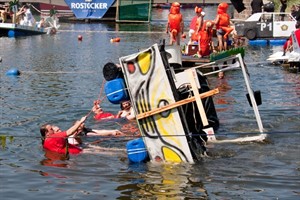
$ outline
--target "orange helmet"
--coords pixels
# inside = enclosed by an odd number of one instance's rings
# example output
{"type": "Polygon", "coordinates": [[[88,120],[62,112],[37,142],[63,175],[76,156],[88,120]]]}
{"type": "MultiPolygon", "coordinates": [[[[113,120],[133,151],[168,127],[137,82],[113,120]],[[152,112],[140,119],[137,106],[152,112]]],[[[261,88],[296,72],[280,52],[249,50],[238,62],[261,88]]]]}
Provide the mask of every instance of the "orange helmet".
{"type": "Polygon", "coordinates": [[[170,13],[173,14],[179,14],[180,12],[180,3],[176,2],[173,2],[170,9],[170,13]]]}
{"type": "Polygon", "coordinates": [[[223,2],[218,5],[218,9],[223,10],[225,12],[226,12],[228,8],[228,4],[224,2],[223,2]]]}
{"type": "Polygon", "coordinates": [[[195,9],[195,13],[201,13],[202,12],[202,8],[201,7],[197,7],[196,5],[195,9]]]}
{"type": "Polygon", "coordinates": [[[180,3],[178,2],[173,2],[171,6],[176,7],[180,7],[180,3]]]}

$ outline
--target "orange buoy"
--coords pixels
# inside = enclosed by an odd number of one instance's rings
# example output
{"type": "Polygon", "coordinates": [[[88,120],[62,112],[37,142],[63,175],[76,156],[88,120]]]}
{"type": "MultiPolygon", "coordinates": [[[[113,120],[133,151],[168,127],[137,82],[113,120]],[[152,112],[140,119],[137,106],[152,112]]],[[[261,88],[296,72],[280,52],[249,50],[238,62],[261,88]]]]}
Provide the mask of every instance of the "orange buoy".
{"type": "Polygon", "coordinates": [[[120,42],[120,38],[118,36],[117,38],[113,38],[109,41],[113,43],[114,42],[120,42]]]}
{"type": "Polygon", "coordinates": [[[81,41],[82,41],[82,35],[78,35],[78,40],[81,41]]]}

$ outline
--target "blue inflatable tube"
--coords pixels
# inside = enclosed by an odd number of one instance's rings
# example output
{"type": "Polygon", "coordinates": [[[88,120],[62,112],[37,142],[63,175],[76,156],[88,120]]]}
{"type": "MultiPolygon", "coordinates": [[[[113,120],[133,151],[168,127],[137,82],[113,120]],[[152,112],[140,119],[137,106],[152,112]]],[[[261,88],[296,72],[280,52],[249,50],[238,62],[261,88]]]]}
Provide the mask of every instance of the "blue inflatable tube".
{"type": "Polygon", "coordinates": [[[285,45],[283,44],[287,41],[283,39],[275,39],[277,40],[273,39],[275,40],[269,40],[269,44],[272,45],[279,45],[277,46],[285,45]]]}
{"type": "Polygon", "coordinates": [[[249,45],[267,45],[268,43],[268,41],[266,40],[250,40],[248,41],[249,45]]]}

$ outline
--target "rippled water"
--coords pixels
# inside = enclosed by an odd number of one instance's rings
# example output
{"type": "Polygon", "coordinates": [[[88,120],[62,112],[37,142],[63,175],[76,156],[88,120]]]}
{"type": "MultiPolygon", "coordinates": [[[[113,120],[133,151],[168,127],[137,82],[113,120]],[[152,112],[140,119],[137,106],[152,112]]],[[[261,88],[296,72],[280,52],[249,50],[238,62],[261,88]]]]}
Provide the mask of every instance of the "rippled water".
{"type": "MultiPolygon", "coordinates": [[[[280,66],[275,66],[265,62],[266,58],[273,53],[281,50],[281,46],[247,46],[245,59],[250,73],[253,89],[261,91],[263,102],[259,107],[264,127],[269,133],[267,143],[227,144],[218,144],[208,147],[212,156],[195,164],[163,165],[150,163],[130,164],[125,154],[108,152],[71,156],[69,161],[42,150],[39,135],[39,126],[46,122],[54,123],[66,130],[75,120],[88,113],[94,100],[98,98],[103,79],[102,70],[103,65],[108,62],[118,62],[119,57],[129,55],[158,42],[163,38],[167,38],[164,29],[165,23],[157,21],[155,23],[139,25],[107,23],[87,24],[62,24],[61,31],[55,36],[46,35],[14,39],[0,37],[0,56],[3,60],[0,64],[1,108],[0,134],[13,137],[2,137],[2,146],[0,150],[0,194],[5,199],[183,199],[299,199],[300,193],[300,150],[299,146],[300,140],[300,74],[291,73],[280,66]],[[18,77],[5,76],[5,72],[12,68],[18,68],[22,74],[18,77]],[[116,36],[121,38],[121,43],[110,43],[109,39],[116,36]],[[78,33],[84,37],[82,43],[77,40],[78,33]]],[[[221,82],[214,77],[209,79],[212,88],[221,85],[221,93],[214,98],[221,124],[217,134],[219,138],[233,138],[258,132],[253,112],[246,99],[243,79],[239,71],[226,73],[226,79],[221,82]]],[[[86,123],[88,127],[103,129],[121,128],[115,121],[97,122],[90,118],[86,123]]],[[[101,140],[97,145],[111,147],[125,148],[126,139],[101,140]]],[[[116,113],[120,106],[104,101],[102,106],[107,111],[116,113]]],[[[160,19],[166,16],[166,10],[156,10],[153,18],[160,19]]],[[[87,138],[87,143],[95,139],[87,138]]]]}

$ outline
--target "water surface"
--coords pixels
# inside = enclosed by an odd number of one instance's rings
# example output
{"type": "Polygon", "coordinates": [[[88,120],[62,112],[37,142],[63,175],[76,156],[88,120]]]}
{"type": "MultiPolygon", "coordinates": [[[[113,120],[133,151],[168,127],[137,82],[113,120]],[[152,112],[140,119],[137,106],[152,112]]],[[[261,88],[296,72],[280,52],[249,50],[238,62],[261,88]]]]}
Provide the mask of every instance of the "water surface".
{"type": "MultiPolygon", "coordinates": [[[[60,33],[53,36],[45,35],[22,38],[0,38],[0,55],[3,60],[0,64],[1,86],[0,103],[1,107],[0,134],[7,136],[6,140],[2,139],[2,146],[0,152],[0,194],[5,199],[163,199],[299,199],[300,171],[300,132],[300,79],[299,74],[289,72],[282,67],[265,62],[267,57],[273,53],[281,50],[281,46],[246,46],[245,61],[248,67],[253,88],[261,91],[263,102],[259,108],[264,127],[268,132],[268,142],[262,143],[232,144],[220,144],[208,146],[212,156],[194,164],[165,165],[150,163],[130,164],[125,154],[106,152],[73,156],[68,159],[42,150],[39,135],[39,126],[47,122],[56,124],[63,129],[70,127],[73,122],[89,112],[94,100],[98,98],[103,80],[102,69],[106,62],[118,62],[119,57],[129,55],[158,42],[163,38],[168,39],[165,33],[165,22],[157,20],[155,23],[138,25],[107,23],[85,24],[62,24],[60,33]],[[18,77],[9,77],[4,74],[10,68],[18,68],[22,74],[18,77]],[[121,37],[121,43],[110,43],[111,37],[121,37]],[[78,34],[83,36],[82,43],[77,40],[78,34]]],[[[246,101],[244,83],[240,71],[226,73],[226,78],[221,82],[214,77],[209,79],[212,88],[222,85],[221,93],[214,98],[221,125],[217,133],[219,138],[231,138],[257,134],[257,127],[253,112],[246,101]]],[[[120,125],[113,121],[96,122],[90,117],[85,124],[89,127],[103,129],[119,129],[120,125]]],[[[99,141],[98,146],[125,148],[126,139],[111,139],[99,141]]],[[[106,111],[117,113],[120,105],[113,105],[104,99],[102,106],[106,111]]],[[[153,15],[158,19],[165,18],[167,10],[155,10],[153,15]]],[[[192,10],[186,10],[186,22],[193,17],[192,10]]],[[[207,9],[207,18],[214,18],[214,10],[207,9]]],[[[101,138],[85,138],[87,143],[101,138]]]]}

